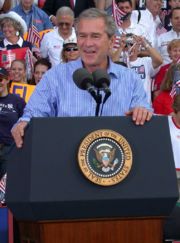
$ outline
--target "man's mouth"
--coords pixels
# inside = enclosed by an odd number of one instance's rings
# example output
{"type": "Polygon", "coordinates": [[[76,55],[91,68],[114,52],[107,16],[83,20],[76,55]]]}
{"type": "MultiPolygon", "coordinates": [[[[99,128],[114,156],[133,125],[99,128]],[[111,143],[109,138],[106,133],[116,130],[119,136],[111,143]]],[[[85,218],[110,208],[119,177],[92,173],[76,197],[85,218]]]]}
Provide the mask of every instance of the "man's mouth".
{"type": "Polygon", "coordinates": [[[93,54],[97,52],[93,50],[92,50],[85,50],[83,51],[87,54],[93,54]]]}

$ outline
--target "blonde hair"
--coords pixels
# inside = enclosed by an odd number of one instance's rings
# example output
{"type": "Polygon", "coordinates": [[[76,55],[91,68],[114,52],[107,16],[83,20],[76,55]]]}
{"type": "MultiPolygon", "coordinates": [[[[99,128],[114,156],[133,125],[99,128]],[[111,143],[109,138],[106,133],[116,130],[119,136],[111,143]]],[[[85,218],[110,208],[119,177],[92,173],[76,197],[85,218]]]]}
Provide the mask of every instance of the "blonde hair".
{"type": "Polygon", "coordinates": [[[169,54],[170,52],[173,48],[175,48],[180,47],[180,39],[174,39],[171,41],[170,42],[168,45],[167,50],[169,54]]]}

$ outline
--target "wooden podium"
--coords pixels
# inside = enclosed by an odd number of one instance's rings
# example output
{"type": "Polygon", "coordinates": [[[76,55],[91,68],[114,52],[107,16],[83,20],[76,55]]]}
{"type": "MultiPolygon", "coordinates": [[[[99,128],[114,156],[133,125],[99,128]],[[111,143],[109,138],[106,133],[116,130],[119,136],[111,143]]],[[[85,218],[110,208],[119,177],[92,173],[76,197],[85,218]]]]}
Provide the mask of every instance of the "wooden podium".
{"type": "Polygon", "coordinates": [[[81,242],[92,243],[138,243],[142,242],[149,243],[163,243],[163,236],[162,232],[163,220],[159,218],[150,219],[144,218],[133,218],[131,219],[114,219],[99,220],[95,219],[93,220],[79,221],[49,222],[45,222],[33,223],[27,222],[20,222],[21,243],[77,243],[81,242]]]}
{"type": "Polygon", "coordinates": [[[175,168],[170,139],[168,121],[166,117],[155,117],[143,126],[136,126],[129,117],[82,117],[80,118],[33,118],[26,132],[23,149],[19,150],[14,148],[9,159],[6,201],[15,218],[19,221],[21,239],[21,243],[137,243],[162,243],[163,235],[163,221],[172,211],[178,197],[178,192],[175,168]],[[124,180],[114,186],[100,186],[89,181],[81,172],[77,161],[77,154],[80,143],[87,135],[99,129],[110,129],[124,136],[130,145],[133,153],[133,164],[130,172],[124,180]]]}

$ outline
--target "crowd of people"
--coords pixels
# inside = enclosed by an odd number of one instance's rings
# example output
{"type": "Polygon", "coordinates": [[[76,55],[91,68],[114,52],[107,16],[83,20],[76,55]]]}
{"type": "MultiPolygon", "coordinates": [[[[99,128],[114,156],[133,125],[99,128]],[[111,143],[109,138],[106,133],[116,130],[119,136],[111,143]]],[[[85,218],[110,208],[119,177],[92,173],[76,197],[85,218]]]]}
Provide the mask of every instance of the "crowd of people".
{"type": "MultiPolygon", "coordinates": [[[[110,88],[112,93],[103,108],[102,116],[111,116],[131,115],[136,125],[141,125],[150,120],[153,114],[169,116],[172,144],[176,169],[180,171],[180,1],[174,0],[165,1],[159,0],[146,0],[146,4],[142,6],[142,1],[132,0],[80,0],[66,0],[62,1],[46,0],[38,6],[38,2],[31,0],[1,0],[0,5],[1,10],[0,21],[0,55],[1,59],[0,78],[0,121],[4,125],[0,127],[0,177],[4,176],[6,172],[6,154],[13,142],[12,135],[18,148],[23,147],[23,138],[26,127],[32,117],[81,116],[94,116],[95,105],[93,97],[77,87],[73,81],[72,75],[78,68],[85,68],[90,74],[99,69],[106,70],[111,80],[110,88]],[[26,106],[24,100],[15,94],[10,94],[9,88],[14,83],[28,84],[36,86],[26,106]]],[[[180,237],[176,232],[170,232],[174,238],[180,237]]]]}

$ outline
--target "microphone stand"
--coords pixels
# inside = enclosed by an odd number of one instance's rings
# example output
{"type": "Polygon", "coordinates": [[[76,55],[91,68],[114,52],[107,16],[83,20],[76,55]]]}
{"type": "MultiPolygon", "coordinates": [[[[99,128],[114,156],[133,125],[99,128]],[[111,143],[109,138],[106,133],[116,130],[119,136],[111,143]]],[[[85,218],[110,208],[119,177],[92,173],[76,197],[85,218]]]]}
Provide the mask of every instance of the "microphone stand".
{"type": "Polygon", "coordinates": [[[107,92],[109,93],[105,93],[105,96],[103,100],[101,109],[100,116],[102,115],[104,105],[107,100],[111,95],[111,91],[107,92]]]}
{"type": "Polygon", "coordinates": [[[101,96],[100,91],[98,88],[97,92],[96,101],[96,109],[95,116],[97,116],[98,118],[99,114],[100,106],[102,102],[102,94],[101,96]]]}

